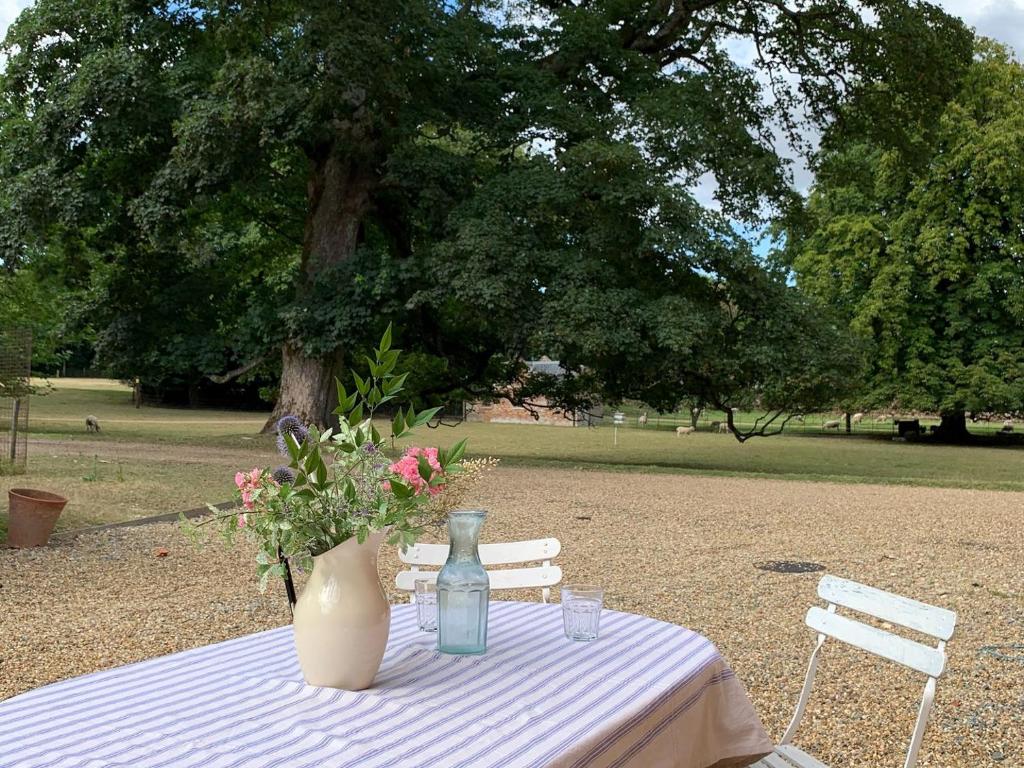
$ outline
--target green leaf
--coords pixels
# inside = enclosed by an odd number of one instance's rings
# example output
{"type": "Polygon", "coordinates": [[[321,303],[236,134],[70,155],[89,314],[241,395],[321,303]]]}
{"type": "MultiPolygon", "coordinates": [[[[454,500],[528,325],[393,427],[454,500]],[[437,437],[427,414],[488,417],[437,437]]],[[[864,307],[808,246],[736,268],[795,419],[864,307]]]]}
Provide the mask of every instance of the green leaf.
{"type": "Polygon", "coordinates": [[[381,339],[379,347],[379,351],[383,353],[389,351],[392,341],[392,323],[389,323],[381,339]]]}
{"type": "Polygon", "coordinates": [[[363,397],[366,397],[369,390],[370,383],[359,376],[359,374],[352,370],[352,374],[358,391],[363,397]]]}
{"type": "Polygon", "coordinates": [[[399,407],[392,422],[392,436],[399,437],[404,432],[405,424],[403,411],[401,407],[399,407]]]}
{"type": "Polygon", "coordinates": [[[352,409],[347,418],[348,423],[353,427],[357,426],[363,420],[363,406],[360,402],[352,409]]]}
{"type": "Polygon", "coordinates": [[[426,456],[421,453],[417,457],[418,472],[420,476],[424,481],[428,481],[432,475],[434,471],[429,462],[426,456]]]}
{"type": "Polygon", "coordinates": [[[400,354],[398,350],[393,350],[382,355],[382,375],[388,375],[393,371],[398,361],[400,354]]]}
{"type": "Polygon", "coordinates": [[[386,395],[394,395],[401,391],[410,373],[406,372],[389,379],[383,383],[382,388],[386,395]]]}
{"type": "Polygon", "coordinates": [[[290,432],[284,436],[284,442],[294,465],[297,464],[301,458],[301,446],[292,434],[290,432]]]}
{"type": "Polygon", "coordinates": [[[431,420],[442,409],[439,407],[434,407],[426,410],[417,415],[416,415],[413,426],[420,426],[431,420]]]}
{"type": "Polygon", "coordinates": [[[463,439],[454,445],[448,455],[448,463],[442,462],[443,466],[448,466],[448,464],[452,464],[460,461],[464,457],[467,441],[466,439],[463,439]]]}

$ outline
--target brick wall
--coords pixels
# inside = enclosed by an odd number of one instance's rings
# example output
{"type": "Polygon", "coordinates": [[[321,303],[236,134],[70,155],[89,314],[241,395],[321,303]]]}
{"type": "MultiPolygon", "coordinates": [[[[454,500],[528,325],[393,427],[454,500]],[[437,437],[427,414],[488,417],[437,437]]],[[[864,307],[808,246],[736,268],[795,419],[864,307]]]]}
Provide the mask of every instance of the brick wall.
{"type": "MultiPolygon", "coordinates": [[[[523,423],[570,427],[574,426],[572,418],[566,418],[562,412],[549,409],[537,409],[539,419],[534,419],[533,415],[524,408],[515,406],[505,399],[501,399],[490,403],[475,402],[467,405],[468,411],[466,421],[497,423],[523,423]]],[[[541,397],[537,403],[544,404],[545,400],[541,397]]]]}

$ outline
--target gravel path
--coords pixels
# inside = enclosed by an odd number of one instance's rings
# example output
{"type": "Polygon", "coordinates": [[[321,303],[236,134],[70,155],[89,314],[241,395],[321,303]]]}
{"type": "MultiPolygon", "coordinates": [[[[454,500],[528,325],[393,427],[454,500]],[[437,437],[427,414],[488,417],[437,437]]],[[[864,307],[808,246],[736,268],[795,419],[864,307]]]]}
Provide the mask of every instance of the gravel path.
{"type": "MultiPolygon", "coordinates": [[[[748,479],[502,468],[491,475],[479,503],[492,511],[483,538],[492,541],[555,535],[564,542],[560,563],[568,580],[603,583],[610,608],[642,613],[691,627],[715,641],[743,680],[771,735],[780,736],[794,705],[814,636],[802,623],[820,574],[777,574],[755,569],[755,562],[780,559],[820,562],[831,572],[953,609],[960,615],[919,766],[1024,766],[1024,533],[1021,494],[886,486],[854,486],[748,479]]],[[[0,551],[0,699],[56,680],[280,625],[289,620],[281,586],[261,596],[254,587],[250,549],[225,550],[217,539],[198,551],[170,524],[85,534],[38,551],[0,551]]],[[[924,679],[835,645],[824,656],[816,692],[798,741],[832,766],[901,765],[924,679]]],[[[382,578],[390,585],[399,562],[390,550],[382,558],[382,578]]]]}

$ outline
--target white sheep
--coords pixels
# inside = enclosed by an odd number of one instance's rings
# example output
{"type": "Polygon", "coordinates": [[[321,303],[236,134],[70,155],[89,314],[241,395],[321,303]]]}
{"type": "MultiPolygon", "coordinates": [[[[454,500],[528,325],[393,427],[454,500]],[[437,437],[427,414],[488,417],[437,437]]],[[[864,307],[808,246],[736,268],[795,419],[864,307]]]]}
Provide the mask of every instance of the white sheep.
{"type": "Polygon", "coordinates": [[[840,424],[840,420],[836,419],[826,421],[822,425],[822,429],[825,430],[833,429],[838,431],[840,424]]]}
{"type": "Polygon", "coordinates": [[[638,425],[641,427],[646,427],[648,420],[648,416],[646,411],[641,413],[638,417],[638,425]]]}
{"type": "Polygon", "coordinates": [[[884,413],[876,416],[874,420],[877,423],[881,423],[889,421],[893,418],[890,414],[884,414],[884,413]]]}
{"type": "Polygon", "coordinates": [[[1005,433],[1009,433],[1014,431],[1014,423],[1012,419],[1005,419],[1003,422],[1002,429],[1001,431],[1005,433]]]}
{"type": "Polygon", "coordinates": [[[729,426],[727,422],[720,422],[718,425],[718,433],[729,433],[730,431],[729,426]]]}
{"type": "Polygon", "coordinates": [[[87,432],[93,432],[97,433],[101,431],[99,423],[97,418],[92,415],[88,415],[85,420],[86,424],[87,432]]]}
{"type": "Polygon", "coordinates": [[[860,412],[853,414],[851,418],[851,424],[860,424],[863,420],[864,414],[860,412]]]}
{"type": "Polygon", "coordinates": [[[677,436],[689,434],[695,431],[695,428],[691,426],[680,426],[676,428],[676,432],[677,436]]]}

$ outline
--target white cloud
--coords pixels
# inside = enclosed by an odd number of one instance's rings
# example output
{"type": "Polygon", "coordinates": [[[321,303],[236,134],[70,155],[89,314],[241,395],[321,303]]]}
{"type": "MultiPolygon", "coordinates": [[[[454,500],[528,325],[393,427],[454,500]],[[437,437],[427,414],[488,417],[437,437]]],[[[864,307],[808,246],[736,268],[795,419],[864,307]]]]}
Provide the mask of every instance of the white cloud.
{"type": "Polygon", "coordinates": [[[32,5],[32,0],[0,0],[0,37],[5,36],[7,29],[14,21],[20,12],[24,9],[32,5]]]}
{"type": "Polygon", "coordinates": [[[936,0],[936,4],[942,7],[950,14],[959,16],[970,26],[974,27],[979,34],[992,38],[1009,46],[1015,50],[1018,58],[1024,59],[1024,0],[936,0]]]}

